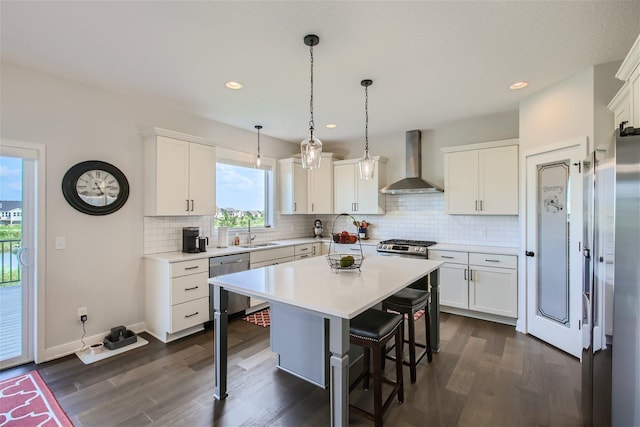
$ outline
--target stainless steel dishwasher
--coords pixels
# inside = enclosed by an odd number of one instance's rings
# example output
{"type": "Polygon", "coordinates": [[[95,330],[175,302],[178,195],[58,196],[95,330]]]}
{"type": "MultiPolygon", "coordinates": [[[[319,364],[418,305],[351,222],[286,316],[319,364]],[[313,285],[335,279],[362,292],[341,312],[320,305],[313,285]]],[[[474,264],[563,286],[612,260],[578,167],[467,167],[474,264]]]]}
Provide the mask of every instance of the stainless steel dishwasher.
{"type": "MultiPolygon", "coordinates": [[[[209,278],[242,271],[249,270],[250,266],[250,257],[248,252],[237,254],[209,258],[209,278]]],[[[228,314],[230,315],[242,312],[249,307],[249,297],[231,292],[229,292],[228,314]]],[[[210,304],[210,315],[209,319],[213,321],[213,285],[209,284],[210,304]]]]}

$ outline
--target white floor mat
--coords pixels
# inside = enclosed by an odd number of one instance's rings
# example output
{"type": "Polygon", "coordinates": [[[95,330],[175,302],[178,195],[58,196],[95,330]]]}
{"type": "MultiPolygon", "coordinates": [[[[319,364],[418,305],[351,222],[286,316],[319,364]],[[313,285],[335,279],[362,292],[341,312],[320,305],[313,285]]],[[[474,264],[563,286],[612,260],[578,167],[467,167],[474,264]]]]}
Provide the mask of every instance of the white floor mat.
{"type": "Polygon", "coordinates": [[[148,344],[148,341],[138,335],[136,343],[131,344],[114,350],[110,350],[104,347],[100,353],[92,354],[89,348],[86,349],[81,352],[80,351],[75,353],[81,361],[85,364],[90,364],[107,358],[148,344]]]}

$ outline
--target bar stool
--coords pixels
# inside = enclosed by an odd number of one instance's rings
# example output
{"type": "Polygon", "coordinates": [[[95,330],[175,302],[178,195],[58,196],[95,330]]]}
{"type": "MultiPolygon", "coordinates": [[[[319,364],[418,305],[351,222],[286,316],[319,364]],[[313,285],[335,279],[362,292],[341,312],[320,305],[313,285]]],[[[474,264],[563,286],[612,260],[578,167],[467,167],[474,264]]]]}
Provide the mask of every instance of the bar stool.
{"type": "Polygon", "coordinates": [[[403,375],[402,368],[403,316],[372,309],[370,309],[350,320],[350,343],[360,346],[364,348],[364,370],[350,386],[350,393],[364,379],[363,385],[365,390],[369,388],[369,377],[373,376],[374,398],[374,409],[373,413],[364,410],[354,405],[349,405],[350,409],[370,420],[374,421],[376,427],[382,427],[384,413],[388,408],[395,395],[400,404],[404,401],[403,375]],[[383,376],[383,360],[385,356],[385,346],[393,338],[395,338],[396,356],[396,381],[393,382],[383,376]],[[383,404],[382,402],[382,382],[391,385],[393,389],[383,404]],[[373,351],[373,374],[370,373],[370,367],[371,351],[373,351]]]}
{"type": "MultiPolygon", "coordinates": [[[[403,360],[404,364],[409,366],[410,370],[410,379],[412,384],[416,382],[416,366],[426,353],[429,364],[432,360],[432,352],[430,330],[430,323],[429,300],[430,292],[424,290],[411,288],[406,288],[384,300],[382,306],[383,310],[391,310],[408,316],[408,339],[404,339],[403,342],[409,344],[409,362],[403,360]],[[414,314],[422,309],[425,311],[423,316],[425,320],[426,340],[426,344],[416,343],[414,314]],[[416,359],[416,346],[424,349],[416,359]]],[[[395,356],[385,355],[389,360],[395,360],[395,356]]],[[[387,349],[387,353],[393,349],[393,346],[387,349]]]]}

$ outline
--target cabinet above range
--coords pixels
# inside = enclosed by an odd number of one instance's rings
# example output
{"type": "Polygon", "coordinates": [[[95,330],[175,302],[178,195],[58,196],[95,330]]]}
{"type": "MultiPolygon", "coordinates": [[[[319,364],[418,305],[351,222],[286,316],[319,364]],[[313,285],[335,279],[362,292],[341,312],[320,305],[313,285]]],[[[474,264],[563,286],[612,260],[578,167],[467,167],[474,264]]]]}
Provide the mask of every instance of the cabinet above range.
{"type": "Polygon", "coordinates": [[[205,139],[176,132],[157,128],[153,128],[143,133],[144,147],[144,216],[215,215],[215,187],[216,153],[215,148],[205,139]]]}

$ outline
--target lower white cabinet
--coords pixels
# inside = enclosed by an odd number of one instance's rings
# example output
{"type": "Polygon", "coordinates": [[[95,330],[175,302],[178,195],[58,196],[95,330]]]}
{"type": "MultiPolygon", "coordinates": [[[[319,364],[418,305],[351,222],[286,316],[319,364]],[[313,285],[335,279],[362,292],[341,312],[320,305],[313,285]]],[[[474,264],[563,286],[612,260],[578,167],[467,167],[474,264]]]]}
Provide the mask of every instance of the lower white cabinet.
{"type": "Polygon", "coordinates": [[[513,323],[517,316],[517,256],[478,252],[449,251],[445,250],[429,250],[429,259],[443,261],[440,271],[440,303],[442,311],[449,311],[459,314],[465,314],[470,316],[513,323]],[[485,317],[479,313],[491,315],[496,317],[485,317]]]}
{"type": "Polygon", "coordinates": [[[145,319],[148,332],[158,339],[164,342],[169,342],[203,329],[203,324],[209,320],[208,259],[201,259],[171,263],[157,260],[145,259],[145,319]]]}

